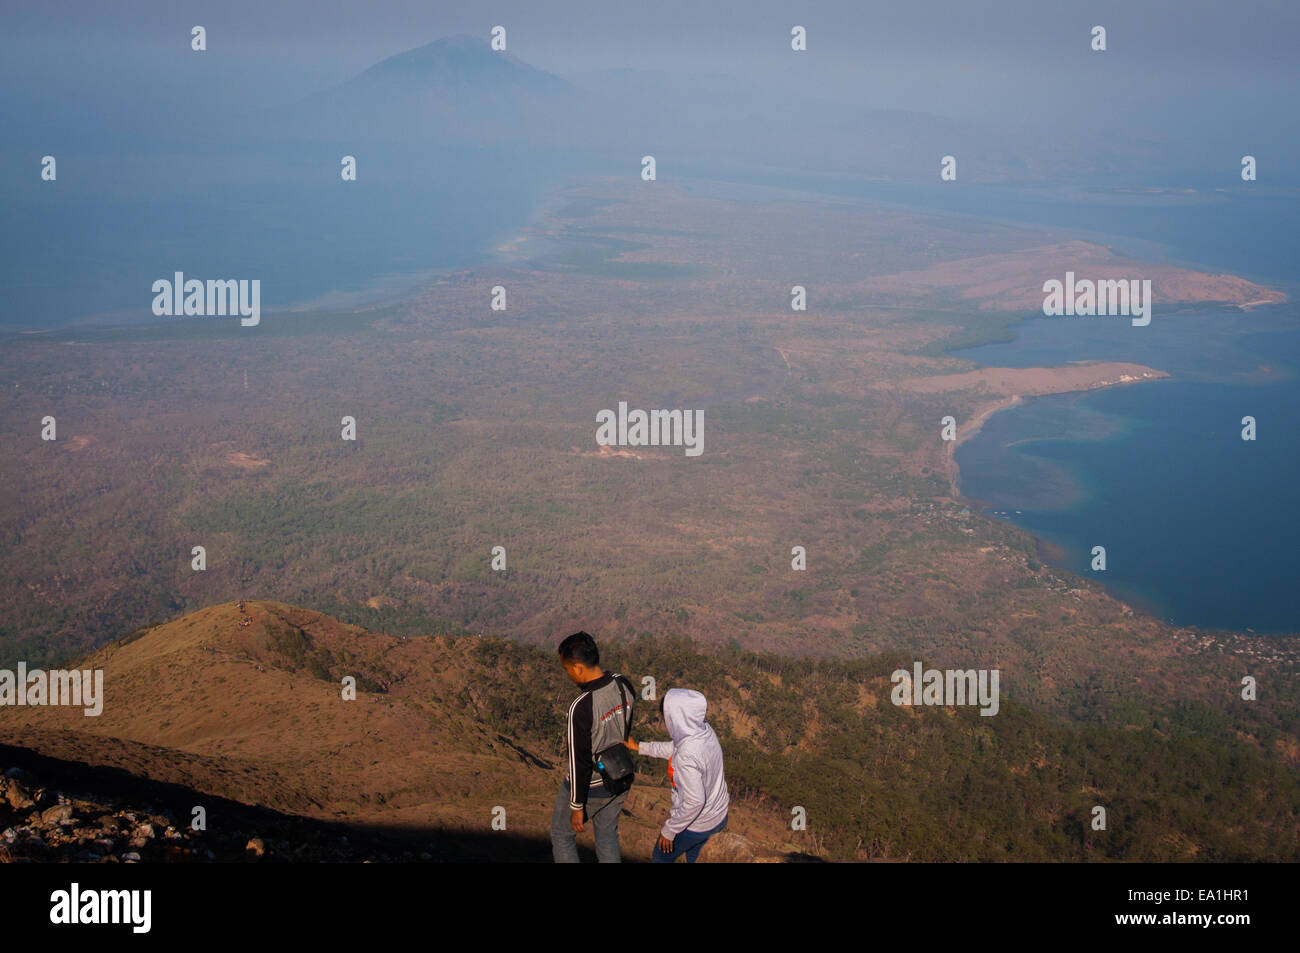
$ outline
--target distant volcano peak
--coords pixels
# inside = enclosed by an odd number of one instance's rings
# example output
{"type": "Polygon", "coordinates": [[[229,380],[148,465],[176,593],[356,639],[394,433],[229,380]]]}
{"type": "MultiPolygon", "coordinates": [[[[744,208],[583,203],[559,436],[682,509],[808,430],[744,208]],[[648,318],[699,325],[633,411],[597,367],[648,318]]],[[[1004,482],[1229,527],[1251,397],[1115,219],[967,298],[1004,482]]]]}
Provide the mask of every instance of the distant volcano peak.
{"type": "Polygon", "coordinates": [[[558,77],[529,65],[507,52],[492,50],[487,38],[458,34],[439,39],[383,60],[359,76],[358,81],[414,86],[429,85],[486,88],[520,85],[558,88],[568,85],[558,77]]]}

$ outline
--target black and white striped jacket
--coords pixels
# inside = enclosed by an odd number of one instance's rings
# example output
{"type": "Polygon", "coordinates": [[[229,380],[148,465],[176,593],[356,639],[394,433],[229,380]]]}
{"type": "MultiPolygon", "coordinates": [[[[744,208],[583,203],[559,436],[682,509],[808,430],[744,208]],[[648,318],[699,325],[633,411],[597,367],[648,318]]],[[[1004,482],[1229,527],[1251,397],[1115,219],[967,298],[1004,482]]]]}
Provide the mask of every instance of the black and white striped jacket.
{"type": "Polygon", "coordinates": [[[621,674],[606,672],[603,676],[581,685],[582,692],[568,708],[566,731],[568,755],[567,776],[570,794],[570,810],[583,810],[590,792],[596,796],[605,796],[600,776],[594,767],[593,754],[623,740],[634,711],[635,691],[630,681],[621,674]],[[624,690],[620,696],[619,682],[624,690]]]}

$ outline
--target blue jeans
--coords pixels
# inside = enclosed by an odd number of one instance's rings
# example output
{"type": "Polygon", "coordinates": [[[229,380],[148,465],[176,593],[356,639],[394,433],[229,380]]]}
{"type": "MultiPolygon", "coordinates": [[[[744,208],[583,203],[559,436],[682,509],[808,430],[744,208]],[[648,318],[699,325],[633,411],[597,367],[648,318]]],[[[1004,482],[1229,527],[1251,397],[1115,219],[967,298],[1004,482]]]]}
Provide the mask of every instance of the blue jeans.
{"type": "MultiPolygon", "coordinates": [[[[589,789],[586,828],[594,831],[597,860],[603,863],[621,863],[621,856],[618,828],[618,820],[628,792],[624,792],[611,800],[606,794],[603,786],[594,786],[589,789]]],[[[557,793],[551,825],[551,838],[554,860],[558,863],[579,863],[580,859],[576,845],[576,832],[571,828],[570,789],[567,778],[557,793]]]]}
{"type": "Polygon", "coordinates": [[[695,863],[703,844],[714,834],[723,830],[727,824],[727,818],[726,817],[713,829],[702,832],[687,830],[680,832],[673,841],[673,852],[669,854],[662,852],[656,840],[652,861],[656,863],[672,863],[684,855],[687,863],[695,863]]]}

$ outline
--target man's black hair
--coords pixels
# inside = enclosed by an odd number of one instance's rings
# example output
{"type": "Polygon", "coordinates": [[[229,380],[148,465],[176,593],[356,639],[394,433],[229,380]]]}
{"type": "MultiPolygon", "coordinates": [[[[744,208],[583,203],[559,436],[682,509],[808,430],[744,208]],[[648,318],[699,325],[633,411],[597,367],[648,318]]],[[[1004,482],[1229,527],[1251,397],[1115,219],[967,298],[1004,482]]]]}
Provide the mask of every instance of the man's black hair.
{"type": "Polygon", "coordinates": [[[587,666],[594,666],[599,665],[600,658],[598,648],[593,637],[584,631],[580,631],[567,637],[560,643],[558,650],[561,660],[565,662],[574,661],[579,662],[587,666]]]}

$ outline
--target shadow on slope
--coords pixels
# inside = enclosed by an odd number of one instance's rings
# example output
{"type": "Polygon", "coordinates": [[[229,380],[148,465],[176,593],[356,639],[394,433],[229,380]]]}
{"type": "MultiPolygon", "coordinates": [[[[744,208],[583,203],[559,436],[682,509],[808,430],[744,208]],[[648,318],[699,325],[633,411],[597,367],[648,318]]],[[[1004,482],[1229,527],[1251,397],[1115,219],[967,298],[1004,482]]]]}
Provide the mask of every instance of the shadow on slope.
{"type": "MultiPolygon", "coordinates": [[[[51,757],[24,747],[0,743],[0,765],[7,769],[0,804],[0,822],[18,834],[4,849],[12,860],[49,861],[90,860],[121,861],[124,848],[145,840],[135,849],[142,861],[214,862],[384,862],[417,861],[448,862],[550,862],[550,842],[506,832],[352,824],[308,818],[203,793],[185,785],[143,778],[119,768],[51,757]],[[195,832],[187,828],[196,804],[206,809],[208,830],[195,832]]],[[[579,845],[585,860],[594,860],[594,852],[579,845]]]]}

